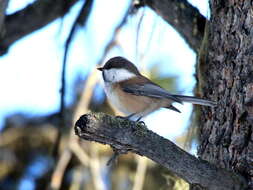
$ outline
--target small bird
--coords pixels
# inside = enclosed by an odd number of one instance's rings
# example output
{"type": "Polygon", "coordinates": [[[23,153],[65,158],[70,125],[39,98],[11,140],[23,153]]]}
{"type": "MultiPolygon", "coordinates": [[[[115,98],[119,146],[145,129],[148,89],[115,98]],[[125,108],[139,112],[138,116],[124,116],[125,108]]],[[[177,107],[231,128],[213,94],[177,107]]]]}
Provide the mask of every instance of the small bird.
{"type": "Polygon", "coordinates": [[[96,68],[102,72],[104,82],[105,92],[110,103],[117,108],[117,109],[125,114],[127,119],[132,119],[137,118],[136,121],[140,121],[141,118],[147,115],[160,108],[167,108],[175,111],[180,112],[177,108],[172,105],[173,102],[181,103],[184,102],[189,102],[193,104],[197,104],[207,106],[214,106],[217,104],[215,102],[191,96],[187,96],[172,94],[170,93],[141,74],[137,68],[133,63],[122,57],[115,57],[108,60],[102,68],[96,68]]]}

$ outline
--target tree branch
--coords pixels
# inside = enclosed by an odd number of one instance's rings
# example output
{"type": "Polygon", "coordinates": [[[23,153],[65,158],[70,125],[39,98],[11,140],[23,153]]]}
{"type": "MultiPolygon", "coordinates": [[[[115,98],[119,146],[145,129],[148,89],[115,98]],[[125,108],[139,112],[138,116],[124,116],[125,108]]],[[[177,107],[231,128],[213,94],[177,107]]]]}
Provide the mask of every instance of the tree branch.
{"type": "Polygon", "coordinates": [[[204,16],[200,14],[198,10],[185,0],[146,0],[143,2],[151,8],[167,22],[174,27],[185,40],[188,44],[196,53],[198,49],[199,49],[204,35],[204,31],[206,20],[204,16]]]}
{"type": "Polygon", "coordinates": [[[38,0],[23,9],[13,14],[9,15],[5,17],[5,34],[0,37],[0,55],[5,54],[10,46],[15,42],[21,38],[39,29],[58,18],[64,16],[69,10],[78,0],[64,1],[66,0],[38,0]]]}
{"type": "Polygon", "coordinates": [[[218,190],[240,190],[245,189],[245,184],[244,179],[232,172],[217,168],[217,167],[205,161],[196,158],[178,147],[173,143],[149,130],[144,126],[138,123],[126,120],[118,119],[111,116],[100,113],[92,113],[81,116],[75,125],[75,131],[78,136],[85,140],[94,141],[109,145],[116,150],[130,151],[140,155],[145,156],[167,168],[193,185],[198,185],[211,190],[215,189],[218,190]]]}

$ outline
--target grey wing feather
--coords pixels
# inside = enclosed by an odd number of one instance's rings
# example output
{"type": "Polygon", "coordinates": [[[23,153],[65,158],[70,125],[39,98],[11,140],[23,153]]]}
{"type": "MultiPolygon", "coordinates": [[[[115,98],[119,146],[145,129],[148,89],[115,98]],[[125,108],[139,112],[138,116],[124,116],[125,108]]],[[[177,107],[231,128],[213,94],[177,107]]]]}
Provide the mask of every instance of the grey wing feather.
{"type": "Polygon", "coordinates": [[[156,98],[164,98],[175,101],[175,102],[182,103],[182,100],[171,94],[164,89],[154,84],[150,83],[146,84],[130,84],[126,86],[122,87],[123,91],[139,96],[146,96],[156,98]]]}
{"type": "Polygon", "coordinates": [[[177,95],[173,95],[178,98],[182,101],[184,102],[188,102],[194,104],[206,106],[208,106],[214,107],[218,104],[215,102],[210,100],[206,100],[201,98],[191,96],[177,95]]]}

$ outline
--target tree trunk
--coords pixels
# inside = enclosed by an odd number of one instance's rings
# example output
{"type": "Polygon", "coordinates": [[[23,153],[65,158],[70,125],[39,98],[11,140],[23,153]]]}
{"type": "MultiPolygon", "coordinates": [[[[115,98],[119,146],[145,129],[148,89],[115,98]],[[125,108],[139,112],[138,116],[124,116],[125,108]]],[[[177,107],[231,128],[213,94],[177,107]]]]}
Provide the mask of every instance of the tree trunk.
{"type": "Polygon", "coordinates": [[[242,1],[236,0],[232,1],[214,0],[210,0],[211,12],[211,18],[209,24],[209,31],[203,43],[205,47],[200,54],[199,67],[198,85],[204,96],[217,101],[218,105],[215,109],[201,108],[201,114],[199,114],[200,138],[200,145],[198,149],[198,155],[203,159],[219,167],[224,168],[238,172],[245,177],[249,185],[248,189],[253,189],[253,137],[252,133],[253,113],[253,25],[253,0],[242,1]]]}

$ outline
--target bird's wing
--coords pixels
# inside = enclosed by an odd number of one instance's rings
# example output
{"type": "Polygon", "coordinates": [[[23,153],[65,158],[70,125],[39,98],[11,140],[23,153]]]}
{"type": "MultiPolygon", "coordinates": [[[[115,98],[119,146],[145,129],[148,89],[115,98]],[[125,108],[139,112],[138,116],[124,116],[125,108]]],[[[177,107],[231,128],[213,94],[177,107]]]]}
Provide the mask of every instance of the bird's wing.
{"type": "Polygon", "coordinates": [[[182,101],[178,98],[171,94],[161,87],[153,83],[142,83],[138,84],[134,83],[127,84],[121,85],[122,90],[126,92],[127,93],[133,94],[139,96],[146,96],[154,98],[164,98],[180,103],[182,103],[182,101]]]}

